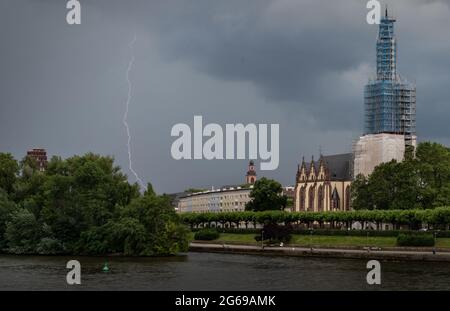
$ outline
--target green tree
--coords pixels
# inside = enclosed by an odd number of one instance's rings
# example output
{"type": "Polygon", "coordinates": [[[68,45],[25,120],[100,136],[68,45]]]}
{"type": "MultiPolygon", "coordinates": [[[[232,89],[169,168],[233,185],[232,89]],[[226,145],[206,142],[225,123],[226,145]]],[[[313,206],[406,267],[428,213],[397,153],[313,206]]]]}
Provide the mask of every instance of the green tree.
{"type": "Polygon", "coordinates": [[[40,241],[42,233],[42,229],[34,214],[26,209],[18,209],[12,213],[11,218],[6,224],[5,237],[9,252],[19,254],[34,253],[38,244],[40,241]]]}
{"type": "Polygon", "coordinates": [[[4,237],[4,234],[6,230],[6,223],[11,220],[12,214],[17,208],[16,204],[8,199],[7,192],[0,188],[0,251],[6,248],[6,241],[4,237]]]}
{"type": "Polygon", "coordinates": [[[186,227],[182,224],[180,219],[173,208],[170,203],[170,198],[166,196],[159,196],[152,192],[147,192],[144,196],[133,200],[122,212],[121,219],[126,218],[136,219],[145,229],[145,234],[146,238],[145,243],[140,251],[140,255],[170,255],[187,250],[188,244],[186,227]]]}
{"type": "Polygon", "coordinates": [[[355,210],[367,209],[371,210],[376,209],[384,210],[389,209],[413,209],[419,207],[418,199],[419,195],[419,178],[416,167],[415,161],[411,160],[407,160],[402,162],[397,162],[394,160],[378,165],[374,170],[371,175],[367,178],[361,175],[357,176],[352,185],[352,196],[353,198],[352,205],[355,210]]]}
{"type": "Polygon", "coordinates": [[[130,255],[168,255],[188,250],[187,230],[172,207],[168,196],[158,196],[150,183],[144,194],[140,193],[138,185],[129,183],[126,175],[122,173],[120,167],[116,166],[113,158],[89,153],[82,156],[75,156],[65,159],[54,157],[50,160],[45,172],[38,171],[35,160],[26,156],[19,164],[7,153],[0,156],[0,248],[15,254],[27,253],[50,254],[91,254],[96,255],[114,253],[130,255]]]}
{"type": "Polygon", "coordinates": [[[285,208],[287,204],[287,197],[282,194],[282,187],[280,183],[274,180],[268,179],[264,177],[255,182],[254,186],[250,194],[252,200],[247,203],[245,209],[247,210],[256,211],[277,210],[281,210],[285,208]]]}
{"type": "Polygon", "coordinates": [[[0,188],[4,189],[8,194],[13,193],[14,186],[19,170],[19,166],[17,162],[10,153],[0,153],[0,188]]]}
{"type": "Polygon", "coordinates": [[[409,147],[405,153],[405,160],[401,162],[392,161],[378,165],[369,177],[357,176],[352,185],[352,203],[354,209],[398,209],[433,208],[439,206],[450,205],[450,149],[442,145],[435,143],[425,142],[418,145],[415,155],[412,149],[409,147]]]}
{"type": "Polygon", "coordinates": [[[419,173],[421,189],[420,196],[420,202],[424,208],[429,208],[439,206],[450,205],[450,149],[438,143],[425,142],[418,145],[416,153],[418,173],[419,173]]]}
{"type": "Polygon", "coordinates": [[[372,200],[372,196],[369,190],[368,182],[368,178],[361,174],[359,174],[352,183],[351,189],[352,201],[352,208],[355,210],[372,209],[374,205],[372,200]]]}

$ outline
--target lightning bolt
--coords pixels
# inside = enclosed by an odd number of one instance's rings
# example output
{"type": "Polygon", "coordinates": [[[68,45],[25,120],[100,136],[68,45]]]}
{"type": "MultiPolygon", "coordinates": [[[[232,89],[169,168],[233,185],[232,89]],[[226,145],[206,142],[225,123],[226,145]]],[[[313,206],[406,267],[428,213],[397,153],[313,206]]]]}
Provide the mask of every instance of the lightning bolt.
{"type": "Polygon", "coordinates": [[[135,33],[134,37],[129,46],[131,53],[131,57],[127,69],[126,74],[126,78],[128,85],[128,94],[126,102],[126,109],[123,118],[123,123],[125,127],[128,138],[127,143],[128,156],[129,164],[129,169],[135,177],[142,189],[146,188],[142,180],[137,173],[133,168],[132,161],[131,142],[131,138],[130,129],[128,123],[128,119],[129,107],[132,96],[132,83],[130,79],[130,72],[134,63],[135,58],[133,49],[137,38],[135,33]]]}

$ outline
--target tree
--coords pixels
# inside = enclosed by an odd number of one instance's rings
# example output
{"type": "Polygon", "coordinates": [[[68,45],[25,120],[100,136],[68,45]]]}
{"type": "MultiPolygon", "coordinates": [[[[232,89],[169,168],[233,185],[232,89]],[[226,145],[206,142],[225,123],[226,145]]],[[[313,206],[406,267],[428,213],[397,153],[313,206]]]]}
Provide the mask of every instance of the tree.
{"type": "Polygon", "coordinates": [[[173,208],[170,203],[170,198],[166,196],[158,196],[151,192],[145,194],[143,197],[137,198],[129,205],[125,207],[121,215],[121,219],[126,218],[136,219],[142,225],[145,230],[145,244],[140,251],[139,255],[172,255],[181,252],[186,251],[188,247],[187,230],[173,208]]]}
{"type": "Polygon", "coordinates": [[[363,174],[359,174],[352,183],[351,189],[352,203],[352,208],[355,210],[371,209],[374,205],[370,191],[369,192],[368,180],[363,174]]]}
{"type": "Polygon", "coordinates": [[[438,143],[425,142],[418,145],[416,153],[418,173],[420,178],[421,191],[420,192],[420,202],[424,208],[429,208],[439,206],[450,205],[450,195],[449,191],[450,185],[450,149],[438,143]]]}
{"type": "Polygon", "coordinates": [[[10,193],[0,187],[0,248],[12,253],[65,254],[88,254],[97,255],[115,253],[130,255],[168,255],[187,250],[188,244],[186,229],[171,206],[169,197],[156,195],[150,183],[143,196],[139,191],[139,186],[128,182],[127,177],[114,162],[113,158],[89,153],[82,156],[74,156],[64,160],[59,157],[53,157],[49,162],[45,172],[40,172],[32,158],[25,157],[18,166],[10,155],[2,155],[1,160],[1,172],[7,181],[3,183],[10,193]]]}
{"type": "Polygon", "coordinates": [[[245,209],[247,210],[256,211],[277,210],[281,210],[285,208],[287,204],[287,197],[282,194],[282,188],[281,184],[274,180],[268,179],[264,177],[255,182],[253,189],[250,193],[250,197],[252,200],[247,203],[245,209]]]}
{"type": "Polygon", "coordinates": [[[16,204],[8,199],[7,192],[0,188],[0,251],[4,249],[7,246],[4,238],[4,234],[6,230],[6,223],[10,221],[13,213],[17,208],[16,204]]]}
{"type": "Polygon", "coordinates": [[[352,185],[352,203],[354,209],[398,209],[433,208],[439,206],[450,205],[450,149],[442,145],[435,143],[425,142],[418,145],[415,158],[412,149],[408,148],[405,154],[405,160],[401,162],[392,161],[378,165],[369,177],[357,176],[352,185]]]}
{"type": "Polygon", "coordinates": [[[25,209],[18,209],[12,213],[11,218],[6,224],[5,237],[9,252],[19,254],[34,253],[41,238],[41,227],[33,213],[25,209]]]}
{"type": "Polygon", "coordinates": [[[19,167],[17,162],[10,153],[0,153],[0,188],[4,189],[8,194],[12,193],[14,188],[14,184],[16,181],[17,175],[19,171],[19,167]]]}

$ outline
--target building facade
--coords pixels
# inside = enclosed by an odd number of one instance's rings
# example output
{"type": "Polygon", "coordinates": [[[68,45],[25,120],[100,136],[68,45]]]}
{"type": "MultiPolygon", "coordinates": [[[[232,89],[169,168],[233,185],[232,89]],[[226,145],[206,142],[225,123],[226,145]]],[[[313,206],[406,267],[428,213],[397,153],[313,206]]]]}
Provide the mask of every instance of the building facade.
{"type": "Polygon", "coordinates": [[[405,138],[403,135],[383,133],[375,134],[362,136],[353,146],[354,162],[354,169],[353,176],[357,176],[360,174],[367,176],[372,173],[376,166],[382,163],[388,162],[394,159],[399,162],[403,160],[405,152],[405,138]]]}
{"type": "Polygon", "coordinates": [[[245,187],[235,186],[237,187],[231,187],[214,190],[205,191],[186,195],[186,196],[180,198],[178,202],[178,213],[189,212],[196,212],[200,213],[205,212],[231,212],[244,211],[246,203],[251,200],[250,195],[253,186],[245,187]]]}
{"type": "Polygon", "coordinates": [[[342,154],[326,156],[320,156],[319,162],[312,159],[311,163],[306,163],[303,159],[297,170],[294,203],[294,211],[309,211],[313,212],[332,211],[345,211],[351,209],[351,196],[350,187],[352,179],[352,153],[342,154]]]}
{"type": "Polygon", "coordinates": [[[42,172],[46,170],[48,162],[47,157],[47,153],[45,149],[40,148],[36,148],[27,151],[27,156],[35,160],[36,163],[39,170],[40,171],[42,172]]]}

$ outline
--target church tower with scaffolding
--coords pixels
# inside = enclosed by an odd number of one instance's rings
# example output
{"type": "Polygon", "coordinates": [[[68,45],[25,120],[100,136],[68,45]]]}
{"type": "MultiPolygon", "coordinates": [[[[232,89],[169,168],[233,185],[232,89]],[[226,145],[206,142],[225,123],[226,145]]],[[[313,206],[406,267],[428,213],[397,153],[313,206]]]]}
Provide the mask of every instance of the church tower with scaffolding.
{"type": "Polygon", "coordinates": [[[416,144],[416,86],[408,82],[397,73],[397,43],[394,31],[395,19],[389,15],[386,7],[385,15],[380,21],[376,50],[376,77],[368,82],[364,90],[365,126],[364,135],[353,145],[354,161],[354,176],[361,174],[368,176],[377,165],[394,159],[398,161],[403,161],[405,151],[408,147],[415,148],[416,144]]]}

